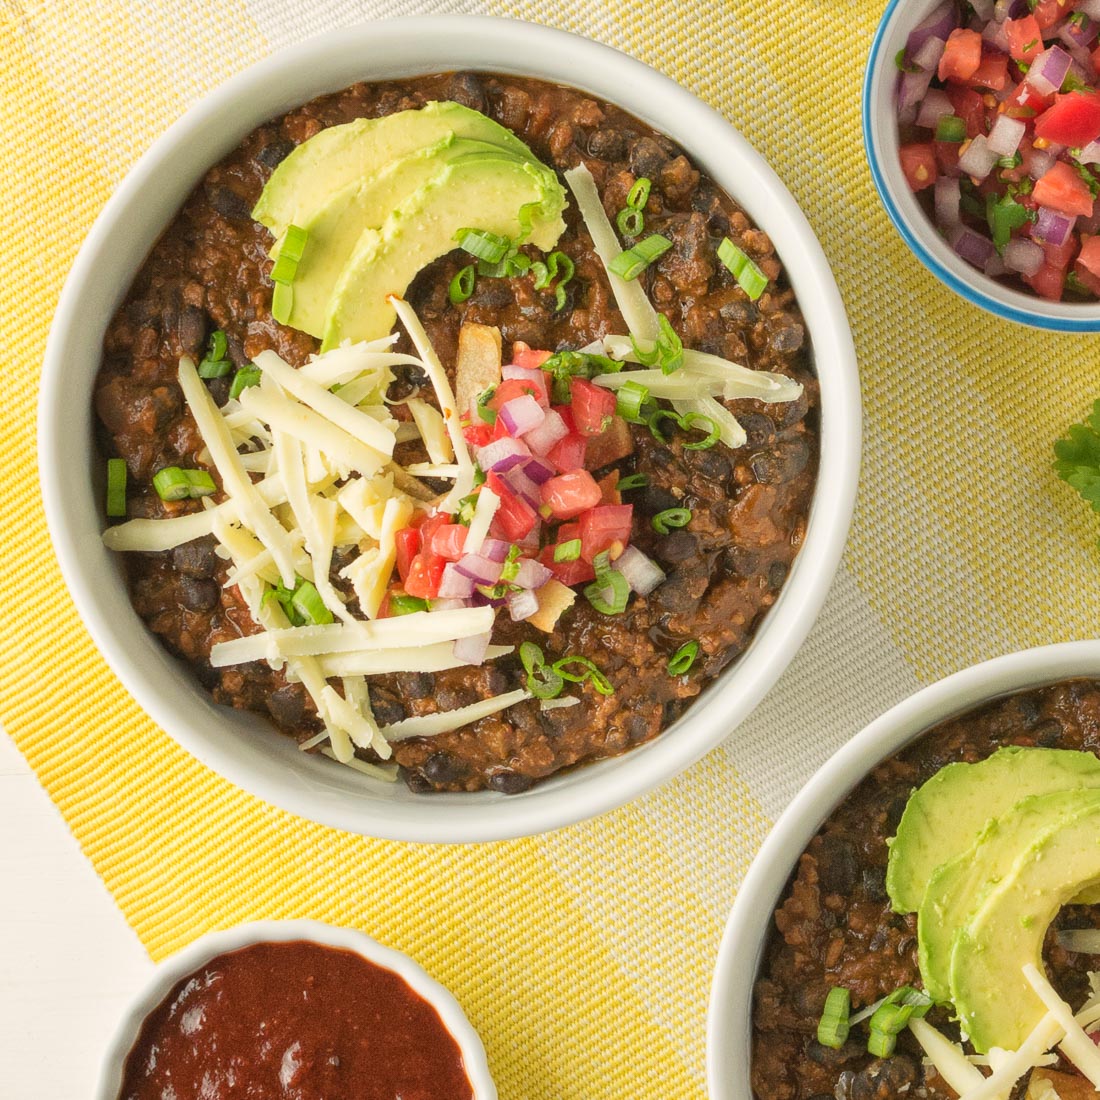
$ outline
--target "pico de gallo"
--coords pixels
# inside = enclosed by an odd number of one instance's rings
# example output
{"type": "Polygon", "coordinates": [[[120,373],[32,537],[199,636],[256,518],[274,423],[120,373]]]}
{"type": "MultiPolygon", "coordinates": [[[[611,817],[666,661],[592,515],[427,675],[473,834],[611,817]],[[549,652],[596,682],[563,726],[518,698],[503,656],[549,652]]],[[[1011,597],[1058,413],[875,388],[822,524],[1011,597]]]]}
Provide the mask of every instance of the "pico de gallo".
{"type": "Polygon", "coordinates": [[[1025,287],[1048,301],[1090,301],[1100,298],[1100,172],[1100,0],[951,0],[936,7],[912,32],[896,60],[900,73],[897,97],[901,166],[907,181],[955,253],[990,277],[1025,287]]]}

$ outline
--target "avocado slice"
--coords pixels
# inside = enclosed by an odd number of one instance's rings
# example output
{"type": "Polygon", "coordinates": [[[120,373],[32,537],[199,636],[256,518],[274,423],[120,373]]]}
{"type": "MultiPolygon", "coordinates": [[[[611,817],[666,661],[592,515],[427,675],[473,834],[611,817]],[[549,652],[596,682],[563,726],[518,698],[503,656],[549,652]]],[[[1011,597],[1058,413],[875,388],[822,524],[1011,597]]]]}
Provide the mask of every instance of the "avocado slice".
{"type": "MultiPolygon", "coordinates": [[[[364,230],[380,228],[390,212],[437,177],[445,165],[475,155],[490,158],[515,158],[501,147],[491,143],[456,137],[452,132],[433,144],[391,162],[373,174],[350,184],[330,197],[302,227],[308,231],[307,244],[294,278],[293,305],[287,324],[319,338],[324,335],[326,317],[334,289],[364,230]]],[[[280,240],[272,249],[273,258],[278,255],[280,240]]]]}
{"type": "Polygon", "coordinates": [[[935,774],[910,797],[891,845],[885,885],[896,913],[918,911],[935,868],[953,859],[973,844],[988,821],[1001,815],[1028,796],[1070,789],[1100,787],[1100,759],[1087,752],[1010,746],[1001,749],[980,763],[952,763],[935,774]]]}
{"type": "Polygon", "coordinates": [[[966,927],[990,894],[1010,873],[1018,858],[1057,822],[1071,818],[1074,814],[1100,800],[1100,790],[1077,789],[1026,797],[1004,814],[987,822],[977,840],[969,849],[937,868],[930,879],[918,912],[918,944],[920,969],[926,993],[939,1004],[951,999],[950,968],[956,932],[966,927]]]}
{"type": "Polygon", "coordinates": [[[514,134],[479,112],[452,101],[433,101],[418,109],[412,109],[373,119],[361,119],[324,129],[294,149],[273,172],[253,210],[252,218],[268,227],[278,240],[291,224],[304,226],[335,193],[377,172],[387,163],[404,157],[451,134],[496,145],[518,157],[531,158],[531,151],[514,134]]]}
{"type": "Polygon", "coordinates": [[[526,239],[540,249],[551,250],[564,230],[565,192],[552,171],[538,164],[506,155],[473,154],[446,164],[435,178],[391,212],[380,229],[365,229],[335,288],[326,320],[322,350],[328,350],[347,338],[354,342],[379,338],[390,333],[396,316],[387,296],[402,295],[420,269],[456,248],[455,233],[464,228],[476,228],[512,239],[526,239]]]}
{"type": "Polygon", "coordinates": [[[960,1023],[978,1053],[987,1053],[992,1046],[1017,1050],[1047,1011],[1021,972],[1027,962],[1042,970],[1042,947],[1048,927],[1062,906],[1085,888],[1100,884],[1100,792],[1081,793],[1082,807],[1072,816],[1055,822],[1018,856],[1009,874],[989,891],[982,905],[956,938],[950,963],[950,987],[960,1023]]]}

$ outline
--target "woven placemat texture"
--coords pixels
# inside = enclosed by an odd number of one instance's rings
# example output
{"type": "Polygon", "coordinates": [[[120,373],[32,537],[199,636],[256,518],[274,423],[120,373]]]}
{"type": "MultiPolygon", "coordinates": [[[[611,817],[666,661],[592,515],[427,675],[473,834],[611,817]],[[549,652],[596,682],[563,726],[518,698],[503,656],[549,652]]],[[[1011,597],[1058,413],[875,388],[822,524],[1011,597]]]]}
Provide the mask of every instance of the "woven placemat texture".
{"type": "Polygon", "coordinates": [[[258,917],[313,917],[356,926],[411,954],[453,989],[483,1036],[503,1098],[554,1100],[704,1097],[704,1018],[713,959],[732,895],[771,820],[818,763],[862,724],[920,684],[1000,652],[1095,633],[1098,567],[1093,521],[1050,472],[1050,442],[1100,394],[1096,338],[1042,334],[997,321],[962,303],[918,266],[892,229],[873,191],[861,148],[857,91],[880,4],[858,0],[771,5],[747,1],[664,6],[571,0],[442,4],[373,0],[0,0],[0,240],[6,260],[0,300],[4,400],[0,416],[0,567],[7,613],[0,617],[0,716],[154,959],[211,929],[258,917]],[[618,46],[667,73],[723,112],[769,159],[808,214],[832,262],[850,313],[861,363],[866,417],[863,483],[848,554],[822,619],[779,686],[733,738],[682,777],[625,809],[547,837],[469,848],[417,847],[355,838],[293,818],[237,790],[199,765],[148,720],[105,666],[75,614],[50,550],[36,477],[35,404],[46,331],[65,275],[94,217],[134,160],[174,118],[218,82],[279,46],[359,19],[430,11],[485,11],[550,23],[618,46]]]}

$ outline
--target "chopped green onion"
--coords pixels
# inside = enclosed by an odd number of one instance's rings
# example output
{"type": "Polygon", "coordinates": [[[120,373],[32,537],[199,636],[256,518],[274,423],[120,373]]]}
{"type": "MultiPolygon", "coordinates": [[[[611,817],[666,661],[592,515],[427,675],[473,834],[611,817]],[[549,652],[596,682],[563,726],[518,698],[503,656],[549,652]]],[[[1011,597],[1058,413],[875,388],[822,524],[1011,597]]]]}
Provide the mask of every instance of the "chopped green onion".
{"type": "Polygon", "coordinates": [[[127,483],[127,466],[125,460],[121,458],[109,458],[107,463],[106,514],[110,518],[124,517],[127,513],[126,487],[127,483]]]}
{"type": "Polygon", "coordinates": [[[692,517],[692,513],[690,509],[680,507],[663,510],[652,517],[652,528],[660,534],[668,534],[672,528],[683,528],[689,523],[692,517]]]}
{"type": "Polygon", "coordinates": [[[604,550],[595,555],[593,561],[593,567],[597,580],[601,580],[611,569],[610,560],[610,550],[604,550]]]}
{"type": "Polygon", "coordinates": [[[567,300],[564,283],[559,283],[555,288],[555,312],[559,312],[565,307],[567,300]]]}
{"type": "Polygon", "coordinates": [[[641,415],[642,404],[649,398],[649,389],[643,385],[629,380],[617,391],[616,414],[635,424],[643,422],[641,415]]]}
{"type": "Polygon", "coordinates": [[[609,569],[601,575],[597,570],[597,580],[584,588],[584,594],[594,608],[601,613],[607,615],[619,614],[626,610],[631,588],[622,573],[617,570],[609,569]]]}
{"type": "Polygon", "coordinates": [[[530,266],[530,271],[533,277],[533,285],[536,290],[546,289],[550,285],[551,277],[547,264],[541,261],[536,261],[530,266]]]}
{"type": "Polygon", "coordinates": [[[684,430],[690,430],[694,429],[708,432],[704,439],[693,443],[684,443],[684,449],[697,450],[709,449],[717,443],[720,437],[720,429],[712,418],[703,414],[695,412],[689,412],[680,417],[680,427],[684,430]]]}
{"type": "Polygon", "coordinates": [[[233,367],[231,362],[227,360],[213,360],[205,358],[200,362],[197,371],[200,378],[209,379],[219,378],[229,374],[233,367]]]}
{"type": "Polygon", "coordinates": [[[186,469],[182,471],[186,478],[190,487],[189,495],[193,498],[198,498],[216,493],[216,484],[208,471],[199,469],[186,469]]]}
{"type": "Polygon", "coordinates": [[[692,640],[682,645],[667,662],[667,670],[670,675],[680,675],[689,671],[697,657],[699,650],[699,642],[692,640]]]}
{"type": "Polygon", "coordinates": [[[605,695],[614,694],[614,688],[608,679],[590,659],[577,655],[568,655],[555,662],[552,667],[554,672],[558,674],[563,680],[574,683],[590,682],[599,693],[605,695]],[[569,666],[580,665],[581,672],[571,671],[569,666]]]}
{"type": "Polygon", "coordinates": [[[227,335],[223,330],[217,329],[211,333],[209,340],[206,358],[216,361],[224,360],[226,358],[228,347],[227,335]]]}
{"type": "Polygon", "coordinates": [[[571,378],[576,377],[588,379],[604,373],[615,373],[621,371],[622,363],[603,356],[587,353],[568,351],[563,351],[554,354],[542,364],[542,369],[550,373],[553,379],[552,388],[554,401],[559,404],[569,403],[570,397],[569,383],[571,378]]]}
{"type": "Polygon", "coordinates": [[[896,1047],[897,1036],[909,1022],[913,1011],[908,1006],[896,1005],[887,1003],[882,1005],[871,1018],[867,1048],[868,1052],[877,1057],[884,1058],[892,1055],[896,1047]]]}
{"type": "Polygon", "coordinates": [[[390,599],[390,611],[393,616],[399,616],[429,610],[428,600],[401,593],[394,593],[390,599]]]}
{"type": "Polygon", "coordinates": [[[307,580],[302,580],[295,589],[292,596],[291,603],[306,622],[317,625],[331,623],[335,620],[332,613],[325,605],[313,583],[307,580]]]}
{"type": "Polygon", "coordinates": [[[525,672],[529,676],[533,674],[535,669],[545,664],[545,660],[542,650],[537,644],[530,642],[524,642],[520,645],[519,652],[520,660],[525,672]]]}
{"type": "Polygon", "coordinates": [[[275,283],[272,299],[272,316],[279,324],[287,324],[293,308],[293,290],[291,285],[286,283],[275,283]]]}
{"type": "Polygon", "coordinates": [[[649,482],[649,476],[643,473],[635,473],[619,479],[616,485],[616,489],[620,492],[648,486],[649,482]]]}
{"type": "Polygon", "coordinates": [[[274,283],[292,283],[295,279],[299,263],[303,255],[308,239],[308,231],[296,225],[289,225],[282,239],[277,257],[270,276],[274,283]]]}
{"type": "Polygon", "coordinates": [[[581,539],[572,539],[555,546],[553,556],[554,562],[562,562],[579,560],[582,547],[581,539]]]}
{"type": "Polygon", "coordinates": [[[164,467],[153,476],[153,486],[161,499],[167,501],[176,501],[191,497],[191,484],[184,471],[178,467],[164,467]]]}
{"type": "Polygon", "coordinates": [[[460,248],[479,259],[492,263],[498,263],[505,258],[512,243],[507,238],[479,229],[464,228],[459,230],[454,237],[460,248]]]}
{"type": "Polygon", "coordinates": [[[469,299],[475,290],[477,274],[475,266],[471,264],[464,267],[453,277],[449,285],[448,293],[450,302],[457,305],[469,299]]]}
{"type": "Polygon", "coordinates": [[[994,194],[987,197],[985,211],[986,219],[989,225],[993,242],[1000,254],[1008,244],[1013,232],[1027,223],[1030,219],[1030,211],[1007,195],[999,200],[994,194]]]}
{"type": "Polygon", "coordinates": [[[547,665],[541,648],[533,642],[525,642],[520,645],[519,654],[522,665],[527,676],[527,687],[536,698],[545,699],[556,698],[561,692],[564,686],[563,678],[552,667],[547,665]]]}
{"type": "Polygon", "coordinates": [[[299,610],[292,604],[294,591],[285,587],[280,581],[277,586],[266,591],[261,604],[265,604],[270,600],[274,600],[279,603],[292,626],[301,626],[306,624],[299,610]]]}
{"type": "Polygon", "coordinates": [[[458,506],[455,513],[455,522],[467,526],[471,524],[476,510],[477,502],[477,494],[472,494],[463,498],[458,502],[458,506]]]}
{"type": "Polygon", "coordinates": [[[656,441],[663,444],[668,443],[668,438],[663,435],[660,429],[660,424],[662,420],[667,419],[672,421],[679,427],[681,423],[680,417],[676,413],[666,409],[656,409],[650,417],[647,423],[651,434],[656,441]]]}
{"type": "Polygon", "coordinates": [[[646,177],[640,177],[635,182],[628,193],[626,201],[627,207],[631,209],[643,210],[651,193],[651,180],[646,177]]]}
{"type": "Polygon", "coordinates": [[[823,1046],[839,1050],[847,1040],[850,1029],[849,1017],[850,1009],[850,991],[842,987],[834,987],[828,993],[822,1015],[817,1028],[817,1042],[823,1046]]]}
{"type": "Polygon", "coordinates": [[[731,273],[752,302],[758,299],[768,284],[768,279],[753,261],[727,237],[723,239],[717,250],[717,257],[731,273]]]}
{"type": "Polygon", "coordinates": [[[233,368],[232,363],[226,359],[228,344],[226,333],[219,329],[211,333],[209,340],[206,354],[200,363],[197,369],[199,376],[204,379],[211,379],[221,377],[229,373],[233,368]]]}
{"type": "Polygon", "coordinates": [[[1012,170],[1018,167],[1022,164],[1022,156],[1018,152],[1008,157],[1001,157],[996,161],[996,165],[1000,168],[1008,170],[1012,170]]]}
{"type": "Polygon", "coordinates": [[[610,271],[627,281],[635,280],[652,263],[672,247],[672,241],[659,234],[654,234],[636,243],[632,248],[623,251],[608,264],[610,271]]]}
{"type": "Polygon", "coordinates": [[[961,118],[954,115],[945,115],[938,120],[935,132],[935,140],[952,143],[961,143],[966,137],[966,122],[961,118]]]}
{"type": "Polygon", "coordinates": [[[229,395],[231,399],[239,398],[241,393],[246,389],[260,384],[261,378],[261,369],[254,366],[246,366],[237,370],[230,388],[229,395]]]}
{"type": "Polygon", "coordinates": [[[664,374],[671,374],[682,366],[684,357],[682,341],[666,316],[662,313],[658,313],[658,336],[652,348],[647,350],[640,347],[635,338],[631,335],[631,343],[640,363],[646,367],[658,365],[664,374]]]}
{"type": "Polygon", "coordinates": [[[625,236],[636,237],[644,231],[645,219],[643,210],[627,207],[619,211],[616,218],[616,224],[620,233],[625,236]]]}

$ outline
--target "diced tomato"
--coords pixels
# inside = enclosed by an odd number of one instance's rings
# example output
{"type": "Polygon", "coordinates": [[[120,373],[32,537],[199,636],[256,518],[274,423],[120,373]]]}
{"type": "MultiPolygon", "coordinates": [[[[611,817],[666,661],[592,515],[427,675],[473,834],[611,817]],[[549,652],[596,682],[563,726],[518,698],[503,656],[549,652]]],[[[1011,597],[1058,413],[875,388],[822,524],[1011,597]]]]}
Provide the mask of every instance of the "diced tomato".
{"type": "Polygon", "coordinates": [[[1004,89],[1008,78],[1008,58],[1006,54],[986,51],[982,56],[980,64],[968,81],[969,85],[997,91],[1004,89]]]}
{"type": "Polygon", "coordinates": [[[1034,275],[1022,275],[1021,277],[1040,297],[1050,300],[1061,301],[1066,273],[1064,268],[1058,268],[1044,263],[1034,275]]]}
{"type": "Polygon", "coordinates": [[[532,349],[525,343],[517,340],[513,345],[512,358],[512,364],[527,369],[539,369],[545,361],[551,357],[552,353],[548,351],[532,349]]]}
{"type": "Polygon", "coordinates": [[[404,589],[409,595],[426,599],[435,598],[438,594],[440,584],[446,563],[445,559],[436,556],[426,549],[417,554],[412,560],[408,575],[404,581],[404,589]]]}
{"type": "Polygon", "coordinates": [[[958,166],[960,154],[960,143],[954,142],[937,141],[933,143],[937,165],[941,175],[953,177],[961,175],[958,166]]]}
{"type": "Polygon", "coordinates": [[[468,531],[466,525],[455,523],[448,523],[437,528],[433,533],[431,541],[431,547],[432,553],[449,561],[457,561],[461,558],[468,531]]]}
{"type": "Polygon", "coordinates": [[[537,512],[526,501],[516,495],[496,471],[490,471],[487,476],[487,485],[501,499],[493,520],[492,529],[498,533],[493,536],[513,542],[519,541],[530,534],[538,520],[537,512]]]}
{"type": "Polygon", "coordinates": [[[634,444],[630,426],[624,418],[615,415],[605,429],[599,435],[588,437],[587,446],[584,465],[591,470],[595,470],[619,461],[634,452],[634,444]]]}
{"type": "Polygon", "coordinates": [[[581,514],[578,519],[582,545],[581,556],[586,561],[593,561],[597,554],[609,549],[617,543],[624,548],[630,539],[633,506],[629,504],[624,505],[603,504],[594,507],[581,514]]]}
{"type": "Polygon", "coordinates": [[[1100,45],[1090,53],[1090,59],[1095,69],[1100,73],[1100,45]]]}
{"type": "Polygon", "coordinates": [[[402,581],[408,577],[413,559],[420,549],[421,541],[421,535],[417,529],[410,527],[398,531],[395,537],[396,551],[396,563],[399,575],[402,581]]]}
{"type": "Polygon", "coordinates": [[[492,438],[492,428],[486,422],[479,420],[477,422],[467,425],[462,429],[464,438],[469,445],[477,447],[485,446],[492,438]]]}
{"type": "Polygon", "coordinates": [[[488,407],[497,411],[507,402],[524,394],[532,394],[544,408],[549,406],[545,377],[540,376],[537,382],[520,379],[507,379],[500,383],[489,402],[488,407]]]}
{"type": "Polygon", "coordinates": [[[1045,254],[1045,262],[1051,266],[1065,271],[1076,254],[1077,248],[1076,239],[1071,235],[1064,244],[1058,246],[1045,242],[1040,242],[1045,254]]]}
{"type": "Polygon", "coordinates": [[[1056,95],[1054,104],[1036,118],[1034,126],[1034,136],[1053,143],[1081,148],[1100,137],[1100,93],[1074,91],[1064,95],[1056,95]]]}
{"type": "Polygon", "coordinates": [[[1033,9],[1032,13],[1040,29],[1044,31],[1051,27],[1070,11],[1072,4],[1067,0],[1038,0],[1033,9]]]}
{"type": "Polygon", "coordinates": [[[570,432],[576,432],[576,427],[571,406],[567,405],[555,405],[551,407],[562,419],[570,432]]]}
{"type": "Polygon", "coordinates": [[[1033,86],[1024,81],[1019,84],[1015,92],[1004,101],[1004,107],[1007,114],[1011,117],[1026,121],[1034,118],[1039,114],[1047,109],[1053,101],[1053,95],[1045,96],[1036,91],[1033,86]]]}
{"type": "Polygon", "coordinates": [[[598,484],[601,490],[601,503],[607,505],[618,505],[622,503],[620,494],[617,489],[617,485],[619,478],[619,472],[616,468],[599,480],[598,484]]]}
{"type": "Polygon", "coordinates": [[[499,416],[490,430],[489,437],[490,441],[495,441],[503,438],[510,437],[510,433],[504,421],[499,416]]]}
{"type": "Polygon", "coordinates": [[[587,436],[599,435],[608,425],[615,414],[617,402],[615,394],[610,390],[597,386],[583,378],[575,377],[570,380],[571,405],[576,429],[580,434],[587,436]]]}
{"type": "Polygon", "coordinates": [[[910,187],[914,192],[922,190],[934,184],[938,173],[935,149],[931,142],[925,143],[911,143],[900,146],[899,151],[902,169],[910,187]]]}
{"type": "Polygon", "coordinates": [[[938,70],[938,76],[941,81],[967,83],[977,71],[981,63],[982,45],[981,35],[976,31],[957,27],[948,37],[945,51],[940,60],[938,70]]]}
{"type": "Polygon", "coordinates": [[[1071,216],[1082,215],[1088,218],[1093,212],[1093,198],[1088,186],[1078,173],[1067,163],[1058,160],[1036,183],[1032,193],[1035,202],[1071,216]]]}
{"type": "Polygon", "coordinates": [[[1015,60],[1030,63],[1043,49],[1041,30],[1037,21],[1033,15],[1029,14],[1021,18],[1006,20],[1003,25],[1011,56],[1015,60]]]}
{"type": "Polygon", "coordinates": [[[1081,249],[1074,265],[1074,270],[1077,277],[1094,295],[1100,297],[1100,236],[1083,234],[1081,249]]]}
{"type": "Polygon", "coordinates": [[[572,431],[556,443],[545,457],[563,474],[584,467],[585,463],[587,444],[585,437],[572,431]]]}
{"type": "Polygon", "coordinates": [[[954,114],[966,123],[966,135],[971,138],[986,133],[986,108],[981,95],[972,89],[958,86],[949,86],[944,89],[952,105],[954,114]]]}
{"type": "Polygon", "coordinates": [[[600,503],[601,495],[600,488],[587,470],[577,469],[551,478],[540,487],[541,502],[550,510],[553,519],[570,519],[600,503]]]}
{"type": "Polygon", "coordinates": [[[554,562],[554,546],[547,546],[540,552],[539,560],[550,569],[557,580],[563,584],[570,586],[589,582],[595,579],[595,573],[592,564],[581,558],[569,561],[554,562]]]}

